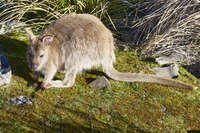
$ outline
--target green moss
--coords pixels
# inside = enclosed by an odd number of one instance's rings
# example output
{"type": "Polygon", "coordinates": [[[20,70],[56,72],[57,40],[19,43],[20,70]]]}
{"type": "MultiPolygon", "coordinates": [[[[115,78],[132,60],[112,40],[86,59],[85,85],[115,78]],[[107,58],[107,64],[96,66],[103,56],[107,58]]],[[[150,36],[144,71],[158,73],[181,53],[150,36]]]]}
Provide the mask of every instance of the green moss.
{"type": "MultiPolygon", "coordinates": [[[[70,88],[66,88],[62,89],[58,88],[53,88],[42,91],[35,92],[34,88],[27,87],[27,82],[32,81],[32,75],[27,66],[25,57],[27,45],[27,40],[24,34],[18,35],[9,35],[0,37],[0,46],[6,51],[2,54],[6,54],[12,67],[13,73],[12,83],[10,85],[2,87],[0,93],[0,132],[15,132],[17,133],[26,132],[81,132],[85,133],[92,132],[147,132],[161,132],[165,131],[174,132],[185,132],[188,130],[196,130],[200,129],[200,99],[200,94],[199,89],[191,91],[149,83],[129,83],[111,80],[111,86],[100,90],[90,86],[87,84],[103,74],[101,68],[94,68],[92,71],[78,75],[74,86],[70,88]],[[34,103],[33,105],[27,105],[20,107],[10,105],[9,98],[18,95],[26,95],[32,99],[34,103]],[[166,107],[166,111],[162,111],[162,107],[166,107]],[[30,97],[34,95],[34,98],[30,97]]],[[[159,65],[149,61],[144,61],[135,53],[131,51],[120,51],[117,47],[116,52],[117,60],[115,64],[115,68],[120,71],[125,72],[150,73],[149,69],[159,65]]],[[[180,77],[177,79],[196,86],[197,79],[180,66],[180,77]]],[[[56,78],[63,78],[63,74],[57,74],[56,78]]]]}

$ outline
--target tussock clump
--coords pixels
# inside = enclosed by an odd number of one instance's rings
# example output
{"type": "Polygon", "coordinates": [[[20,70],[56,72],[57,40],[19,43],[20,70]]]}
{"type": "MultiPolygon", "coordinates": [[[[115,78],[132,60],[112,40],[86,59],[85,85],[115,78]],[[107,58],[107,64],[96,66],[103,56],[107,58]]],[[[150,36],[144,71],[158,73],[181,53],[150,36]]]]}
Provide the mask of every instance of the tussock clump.
{"type": "Polygon", "coordinates": [[[72,13],[88,13],[96,15],[101,17],[105,10],[107,6],[107,1],[105,0],[92,0],[88,1],[82,0],[72,0],[74,1],[68,0],[18,0],[5,0],[2,2],[0,2],[0,22],[3,23],[9,23],[13,21],[18,22],[18,21],[22,21],[26,23],[30,27],[39,28],[39,29],[44,27],[44,26],[49,24],[56,19],[57,19],[65,14],[72,13]]]}
{"type": "Polygon", "coordinates": [[[146,50],[148,51],[146,52],[151,52],[152,55],[157,56],[166,56],[174,58],[176,57],[176,60],[174,61],[180,62],[184,62],[184,63],[189,65],[194,63],[195,62],[200,62],[200,49],[198,44],[200,44],[200,11],[189,16],[184,19],[180,20],[174,27],[169,28],[169,30],[159,39],[155,39],[155,40],[152,45],[148,46],[146,50]]]}
{"type": "Polygon", "coordinates": [[[153,1],[145,0],[139,0],[141,1],[133,0],[128,0],[130,1],[124,0],[117,0],[111,2],[111,7],[110,12],[116,12],[119,14],[115,16],[112,16],[113,22],[115,22],[115,25],[118,32],[121,35],[119,39],[123,41],[128,42],[140,43],[145,41],[155,30],[155,28],[162,15],[162,10],[164,10],[165,1],[151,0],[153,1]],[[116,7],[118,8],[116,10],[115,6],[116,7]]]}
{"type": "Polygon", "coordinates": [[[178,61],[189,65],[195,62],[200,62],[199,58],[200,56],[200,49],[198,44],[200,44],[200,0],[167,0],[169,1],[159,0],[137,2],[137,4],[131,5],[131,3],[135,0],[131,0],[124,2],[122,0],[118,0],[126,6],[128,11],[132,10],[133,12],[127,15],[128,21],[124,22],[124,21],[119,22],[118,20],[116,23],[116,27],[128,36],[127,40],[135,43],[140,45],[142,48],[141,44],[150,44],[143,49],[143,53],[148,53],[148,55],[161,56],[167,56],[174,59],[175,62],[178,61]],[[126,32],[120,29],[125,29],[126,27],[126,32]],[[144,42],[152,42],[150,43],[142,43],[144,42]]]}
{"type": "MultiPolygon", "coordinates": [[[[195,62],[199,62],[199,52],[200,50],[198,45],[200,42],[200,1],[192,0],[188,0],[176,1],[172,0],[168,3],[166,3],[166,7],[161,16],[161,11],[160,14],[160,19],[155,27],[155,30],[151,34],[155,36],[155,40],[151,43],[153,44],[149,46],[146,49],[147,52],[150,53],[155,56],[167,56],[172,57],[177,59],[174,61],[183,62],[190,65],[191,64],[195,62]],[[163,36],[158,36],[161,35],[163,36]]],[[[157,15],[152,15],[155,16],[157,15]]]]}

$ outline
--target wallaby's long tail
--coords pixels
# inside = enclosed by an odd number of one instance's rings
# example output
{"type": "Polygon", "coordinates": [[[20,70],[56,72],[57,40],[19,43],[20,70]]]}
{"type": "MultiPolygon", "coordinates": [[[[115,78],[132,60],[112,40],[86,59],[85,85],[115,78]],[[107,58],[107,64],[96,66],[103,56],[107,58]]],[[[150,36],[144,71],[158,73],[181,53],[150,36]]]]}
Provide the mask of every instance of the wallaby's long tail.
{"type": "Polygon", "coordinates": [[[113,67],[106,70],[105,71],[106,74],[111,78],[115,80],[123,81],[128,82],[146,82],[155,83],[171,86],[179,88],[188,89],[193,90],[191,89],[195,89],[196,88],[192,86],[179,81],[165,78],[159,77],[154,75],[144,74],[128,73],[123,73],[118,71],[114,68],[113,67]]]}

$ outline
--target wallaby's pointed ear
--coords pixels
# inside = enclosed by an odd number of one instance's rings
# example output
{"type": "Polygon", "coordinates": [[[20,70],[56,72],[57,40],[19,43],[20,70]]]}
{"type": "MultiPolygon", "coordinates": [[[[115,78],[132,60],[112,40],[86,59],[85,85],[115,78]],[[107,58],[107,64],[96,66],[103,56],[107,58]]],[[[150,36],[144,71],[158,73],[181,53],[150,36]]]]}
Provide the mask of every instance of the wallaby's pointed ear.
{"type": "Polygon", "coordinates": [[[36,37],[33,33],[31,29],[29,28],[25,28],[25,30],[30,40],[34,40],[36,37]]]}
{"type": "Polygon", "coordinates": [[[45,36],[44,36],[42,40],[42,42],[44,46],[48,46],[53,40],[54,37],[49,35],[45,36]]]}

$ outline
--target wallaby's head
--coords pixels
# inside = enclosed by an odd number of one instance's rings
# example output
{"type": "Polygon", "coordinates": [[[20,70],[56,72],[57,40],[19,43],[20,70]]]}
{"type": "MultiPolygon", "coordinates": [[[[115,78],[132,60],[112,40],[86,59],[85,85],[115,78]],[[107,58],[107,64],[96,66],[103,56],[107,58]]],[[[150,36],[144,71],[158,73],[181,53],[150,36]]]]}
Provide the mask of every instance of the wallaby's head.
{"type": "Polygon", "coordinates": [[[48,61],[49,47],[53,41],[53,36],[49,35],[38,36],[34,35],[31,29],[25,28],[27,29],[25,29],[29,39],[30,43],[27,50],[27,58],[28,64],[30,69],[34,71],[40,71],[44,64],[48,61]]]}

